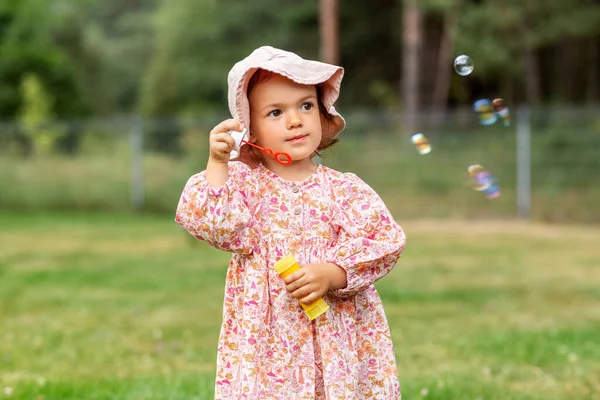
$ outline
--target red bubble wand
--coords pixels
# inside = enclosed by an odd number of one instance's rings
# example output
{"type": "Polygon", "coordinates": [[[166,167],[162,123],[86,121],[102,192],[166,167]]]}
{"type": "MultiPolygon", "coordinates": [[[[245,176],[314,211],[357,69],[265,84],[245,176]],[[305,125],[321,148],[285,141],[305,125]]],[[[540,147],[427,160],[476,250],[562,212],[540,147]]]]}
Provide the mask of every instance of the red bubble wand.
{"type": "Polygon", "coordinates": [[[292,160],[290,155],[288,153],[282,152],[274,152],[270,149],[268,148],[264,148],[257,145],[244,140],[242,140],[242,142],[247,144],[260,150],[266,155],[269,156],[273,156],[278,163],[282,165],[287,165],[291,164],[292,160]]]}
{"type": "Polygon", "coordinates": [[[245,128],[244,131],[240,132],[234,131],[229,131],[228,133],[233,136],[236,143],[237,151],[241,145],[241,143],[245,143],[262,151],[265,155],[274,157],[277,162],[282,165],[287,165],[291,164],[292,160],[291,156],[287,153],[283,152],[275,152],[268,148],[264,148],[255,144],[249,142],[244,139],[243,138],[246,132],[245,128]]]}

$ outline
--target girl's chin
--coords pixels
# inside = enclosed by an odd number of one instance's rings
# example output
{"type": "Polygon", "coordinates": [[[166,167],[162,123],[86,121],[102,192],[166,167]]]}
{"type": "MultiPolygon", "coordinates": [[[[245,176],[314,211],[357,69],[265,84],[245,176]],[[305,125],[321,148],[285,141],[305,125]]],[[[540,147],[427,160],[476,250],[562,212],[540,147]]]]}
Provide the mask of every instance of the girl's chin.
{"type": "Polygon", "coordinates": [[[291,157],[293,162],[305,161],[309,161],[314,157],[315,153],[314,151],[312,152],[304,152],[288,153],[291,157]]]}

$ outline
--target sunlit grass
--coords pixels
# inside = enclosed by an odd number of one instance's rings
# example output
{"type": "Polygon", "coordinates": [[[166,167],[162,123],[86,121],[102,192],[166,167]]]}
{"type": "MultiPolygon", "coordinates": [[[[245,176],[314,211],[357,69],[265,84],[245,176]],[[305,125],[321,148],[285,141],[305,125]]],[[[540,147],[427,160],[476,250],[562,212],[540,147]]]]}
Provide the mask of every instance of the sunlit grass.
{"type": "MultiPolygon", "coordinates": [[[[228,255],[191,240],[168,216],[60,214],[0,215],[0,399],[212,399],[217,340],[228,255]]],[[[531,225],[507,222],[423,222],[403,223],[408,236],[406,252],[396,269],[377,285],[383,299],[396,348],[404,399],[515,399],[595,399],[600,391],[600,289],[600,229],[591,227],[531,225]]]]}

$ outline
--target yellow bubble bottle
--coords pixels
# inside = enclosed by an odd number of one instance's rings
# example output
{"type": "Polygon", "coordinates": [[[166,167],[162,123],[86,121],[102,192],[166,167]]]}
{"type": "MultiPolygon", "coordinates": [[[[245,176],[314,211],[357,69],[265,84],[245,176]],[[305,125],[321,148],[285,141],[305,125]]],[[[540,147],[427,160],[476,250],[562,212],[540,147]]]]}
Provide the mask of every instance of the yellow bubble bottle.
{"type": "MultiPolygon", "coordinates": [[[[295,259],[290,253],[275,263],[274,267],[281,278],[285,278],[301,268],[295,259]]],[[[319,298],[319,299],[309,304],[299,303],[302,307],[310,320],[313,320],[327,311],[330,308],[323,298],[319,298]]]]}

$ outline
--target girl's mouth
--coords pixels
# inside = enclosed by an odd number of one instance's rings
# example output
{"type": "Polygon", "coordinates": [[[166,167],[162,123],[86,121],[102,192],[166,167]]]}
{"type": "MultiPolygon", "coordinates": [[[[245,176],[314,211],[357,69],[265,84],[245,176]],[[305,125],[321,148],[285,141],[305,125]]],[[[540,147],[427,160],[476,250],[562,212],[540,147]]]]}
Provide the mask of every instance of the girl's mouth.
{"type": "Polygon", "coordinates": [[[286,140],[289,142],[290,142],[294,143],[299,142],[305,139],[308,135],[304,134],[305,135],[299,135],[293,137],[293,138],[286,140]]]}

